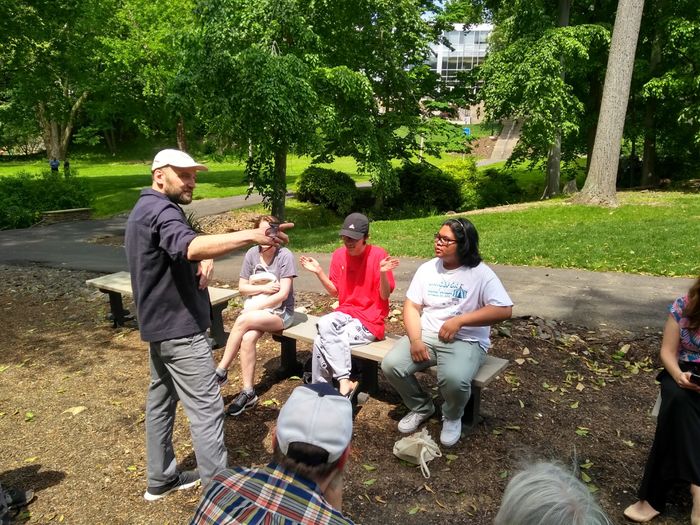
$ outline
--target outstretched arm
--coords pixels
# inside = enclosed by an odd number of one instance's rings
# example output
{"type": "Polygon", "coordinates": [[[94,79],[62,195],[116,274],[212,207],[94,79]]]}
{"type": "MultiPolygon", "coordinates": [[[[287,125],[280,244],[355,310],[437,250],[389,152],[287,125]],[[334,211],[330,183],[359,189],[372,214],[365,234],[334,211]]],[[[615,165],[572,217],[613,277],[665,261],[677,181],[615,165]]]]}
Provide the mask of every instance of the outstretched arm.
{"type": "Polygon", "coordinates": [[[385,300],[388,300],[393,290],[393,286],[389,279],[389,273],[399,265],[399,258],[388,256],[381,260],[379,265],[380,277],[380,297],[385,300]]]}
{"type": "Polygon", "coordinates": [[[335,297],[338,295],[338,291],[336,287],[327,275],[326,275],[318,261],[311,257],[302,255],[300,258],[300,263],[304,269],[310,271],[316,275],[321,283],[324,287],[329,295],[335,297]]]}
{"type": "Polygon", "coordinates": [[[273,245],[277,246],[288,241],[288,237],[283,231],[294,227],[293,223],[284,223],[279,226],[280,231],[275,233],[268,228],[260,228],[222,234],[204,235],[199,235],[192,240],[189,245],[187,255],[188,260],[195,261],[200,261],[206,259],[212,259],[226,254],[232,251],[255,243],[260,244],[273,245]]]}

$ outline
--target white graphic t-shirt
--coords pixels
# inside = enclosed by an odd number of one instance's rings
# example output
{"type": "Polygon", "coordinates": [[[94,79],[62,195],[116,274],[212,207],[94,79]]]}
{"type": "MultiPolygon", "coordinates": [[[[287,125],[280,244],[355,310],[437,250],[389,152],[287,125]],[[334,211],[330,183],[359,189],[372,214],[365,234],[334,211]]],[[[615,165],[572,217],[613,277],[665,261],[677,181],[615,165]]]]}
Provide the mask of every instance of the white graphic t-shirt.
{"type": "MultiPolygon", "coordinates": [[[[440,258],[435,258],[419,266],[406,293],[406,299],[422,306],[421,324],[424,331],[437,333],[446,320],[461,314],[474,311],[486,305],[501,306],[512,306],[512,302],[501,282],[494,272],[483,262],[473,268],[462,266],[453,270],[445,270],[440,258]]],[[[485,352],[490,347],[490,326],[463,326],[456,335],[456,339],[478,343],[485,352]]]]}

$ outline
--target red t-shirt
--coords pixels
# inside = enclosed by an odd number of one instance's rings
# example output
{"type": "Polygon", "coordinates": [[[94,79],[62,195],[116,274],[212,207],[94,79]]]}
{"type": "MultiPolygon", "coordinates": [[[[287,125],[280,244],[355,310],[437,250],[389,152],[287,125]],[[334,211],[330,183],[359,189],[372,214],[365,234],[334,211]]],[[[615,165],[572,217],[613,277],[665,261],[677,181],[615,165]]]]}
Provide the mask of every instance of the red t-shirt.
{"type": "MultiPolygon", "coordinates": [[[[379,262],[387,256],[385,249],[368,244],[362,254],[358,256],[350,256],[344,246],[334,251],[331,258],[329,277],[337,289],[339,306],[336,310],[347,314],[361,321],[364,326],[378,339],[383,339],[385,330],[384,321],[389,311],[389,301],[381,299],[380,292],[380,277],[379,262]]],[[[392,292],[395,286],[393,274],[390,270],[387,275],[392,292]]]]}

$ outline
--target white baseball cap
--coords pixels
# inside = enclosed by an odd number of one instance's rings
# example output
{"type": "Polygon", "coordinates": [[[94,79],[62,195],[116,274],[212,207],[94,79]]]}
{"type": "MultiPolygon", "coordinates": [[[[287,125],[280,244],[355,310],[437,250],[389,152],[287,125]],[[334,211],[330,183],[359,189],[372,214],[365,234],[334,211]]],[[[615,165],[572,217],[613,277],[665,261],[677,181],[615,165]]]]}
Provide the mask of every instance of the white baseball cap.
{"type": "Polygon", "coordinates": [[[181,168],[194,168],[201,171],[208,171],[207,167],[198,163],[188,154],[182,151],[174,149],[164,149],[157,153],[153,161],[151,168],[152,172],[157,169],[166,166],[171,166],[181,168]]]}
{"type": "Polygon", "coordinates": [[[352,436],[352,406],[349,399],[341,395],[330,384],[318,383],[296,387],[280,411],[277,419],[276,438],[282,454],[288,455],[290,444],[298,442],[317,446],[328,453],[328,464],[338,460],[350,444],[352,436]]]}

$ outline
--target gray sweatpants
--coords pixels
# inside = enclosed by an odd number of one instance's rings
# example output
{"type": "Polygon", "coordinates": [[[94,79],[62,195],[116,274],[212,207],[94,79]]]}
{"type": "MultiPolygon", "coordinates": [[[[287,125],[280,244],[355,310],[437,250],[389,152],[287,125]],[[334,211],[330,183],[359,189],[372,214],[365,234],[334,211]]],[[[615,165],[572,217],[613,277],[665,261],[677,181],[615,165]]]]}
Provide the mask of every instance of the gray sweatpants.
{"type": "Polygon", "coordinates": [[[205,487],[214,475],[227,467],[227,452],[224,442],[224,405],[219,386],[215,380],[215,366],[210,344],[203,332],[193,336],[150,344],[150,361],[151,381],[148,392],[146,411],[147,473],[149,487],[159,487],[170,483],[178,474],[176,460],[172,440],[177,400],[181,401],[190,424],[190,432],[202,484],[205,487]]]}
{"type": "Polygon", "coordinates": [[[350,377],[351,367],[351,345],[367,344],[375,340],[374,336],[359,320],[341,312],[332,312],[321,317],[317,324],[318,334],[314,339],[312,358],[312,383],[331,383],[333,379],[344,379],[350,377]]]}

